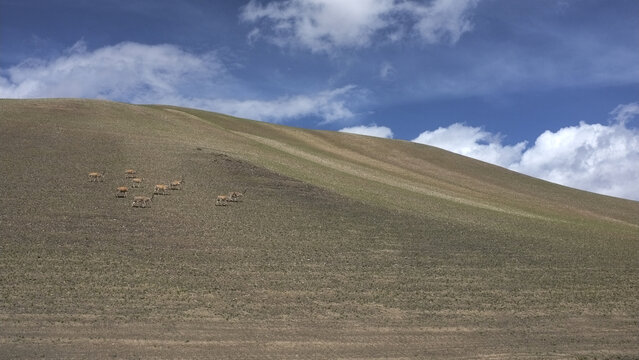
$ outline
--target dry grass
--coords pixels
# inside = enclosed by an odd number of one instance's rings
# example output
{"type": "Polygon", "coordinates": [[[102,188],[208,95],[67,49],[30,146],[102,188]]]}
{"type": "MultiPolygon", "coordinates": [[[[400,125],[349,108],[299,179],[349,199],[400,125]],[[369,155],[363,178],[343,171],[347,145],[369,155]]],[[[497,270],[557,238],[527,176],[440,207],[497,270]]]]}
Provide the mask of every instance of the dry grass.
{"type": "Polygon", "coordinates": [[[0,357],[137,357],[300,358],[462,358],[466,357],[511,358],[622,358],[639,354],[639,263],[638,203],[585,193],[539,181],[436,149],[404,142],[282,127],[187,109],[170,109],[81,100],[0,101],[0,157],[4,182],[0,221],[0,357]],[[183,189],[154,199],[151,209],[131,208],[132,195],[150,195],[155,185],[183,175],[189,178],[183,189]],[[124,184],[124,169],[134,168],[146,181],[126,199],[114,198],[113,189],[124,184]],[[217,195],[249,188],[243,201],[215,208],[217,195]],[[91,170],[107,171],[102,183],[90,183],[85,175],[91,170]]]}

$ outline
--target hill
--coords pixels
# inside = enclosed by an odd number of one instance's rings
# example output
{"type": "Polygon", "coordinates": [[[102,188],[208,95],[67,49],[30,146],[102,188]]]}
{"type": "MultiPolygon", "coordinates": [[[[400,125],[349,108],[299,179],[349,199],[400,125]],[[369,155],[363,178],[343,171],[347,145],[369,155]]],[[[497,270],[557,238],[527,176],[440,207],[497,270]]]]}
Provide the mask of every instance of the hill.
{"type": "Polygon", "coordinates": [[[0,157],[3,193],[0,212],[0,356],[15,358],[51,357],[78,358],[96,357],[335,358],[438,358],[633,357],[639,353],[639,203],[580,191],[545,182],[439,149],[410,142],[323,131],[307,130],[241,119],[215,113],[161,105],[142,106],[92,100],[46,99],[38,100],[0,100],[0,157]],[[153,197],[151,208],[132,208],[132,196],[151,196],[154,186],[185,177],[184,189],[153,197]],[[141,188],[131,188],[126,199],[115,197],[115,188],[131,184],[123,172],[131,167],[143,180],[141,188]],[[215,207],[216,197],[233,190],[246,192],[241,201],[215,207]],[[104,172],[103,181],[89,182],[88,172],[104,172]]]}

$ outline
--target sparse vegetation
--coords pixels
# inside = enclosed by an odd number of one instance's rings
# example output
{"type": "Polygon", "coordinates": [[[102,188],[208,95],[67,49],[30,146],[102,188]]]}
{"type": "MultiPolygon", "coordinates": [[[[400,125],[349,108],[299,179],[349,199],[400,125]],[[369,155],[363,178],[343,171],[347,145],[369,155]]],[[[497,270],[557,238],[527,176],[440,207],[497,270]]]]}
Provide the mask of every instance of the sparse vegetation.
{"type": "Polygon", "coordinates": [[[58,357],[271,358],[634,358],[639,352],[639,240],[639,203],[560,187],[433,148],[405,142],[288,128],[194,110],[82,100],[0,100],[0,161],[5,190],[0,213],[0,358],[58,357]],[[81,169],[98,169],[117,174],[133,164],[151,184],[188,173],[188,187],[169,196],[147,197],[142,190],[128,189],[143,210],[113,197],[112,191],[122,183],[121,175],[101,177],[101,185],[88,182],[81,169]],[[244,202],[216,209],[218,194],[244,188],[251,189],[244,202]],[[84,151],[89,140],[95,151],[84,151]]]}

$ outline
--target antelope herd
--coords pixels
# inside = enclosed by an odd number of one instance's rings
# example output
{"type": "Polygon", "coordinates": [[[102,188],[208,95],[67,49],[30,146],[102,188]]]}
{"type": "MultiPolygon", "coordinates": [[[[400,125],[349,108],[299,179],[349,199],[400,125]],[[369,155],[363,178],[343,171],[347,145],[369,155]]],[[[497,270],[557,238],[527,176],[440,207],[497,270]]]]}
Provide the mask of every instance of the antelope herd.
{"type": "MultiPolygon", "coordinates": [[[[150,197],[146,196],[134,196],[131,206],[136,208],[140,207],[142,208],[151,207],[154,195],[169,195],[169,190],[182,190],[185,182],[184,175],[178,180],[172,180],[169,185],[163,184],[156,184],[150,197]]],[[[243,197],[247,190],[246,188],[243,192],[234,191],[230,192],[226,195],[218,195],[215,202],[215,206],[225,206],[230,202],[238,202],[243,197]]],[[[126,169],[124,173],[126,179],[131,180],[130,188],[140,188],[145,178],[138,177],[136,169],[126,169]]],[[[105,172],[88,172],[89,182],[103,182],[105,172]]],[[[129,191],[129,186],[122,185],[116,188],[115,198],[126,198],[129,191]]]]}

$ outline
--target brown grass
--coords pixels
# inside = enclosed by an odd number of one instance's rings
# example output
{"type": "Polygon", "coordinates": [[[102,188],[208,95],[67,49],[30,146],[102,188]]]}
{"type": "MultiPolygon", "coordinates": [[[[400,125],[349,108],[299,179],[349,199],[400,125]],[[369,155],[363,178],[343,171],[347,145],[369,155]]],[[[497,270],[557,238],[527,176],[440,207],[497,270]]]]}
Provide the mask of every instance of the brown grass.
{"type": "Polygon", "coordinates": [[[638,203],[556,186],[429,147],[404,142],[282,127],[187,109],[171,109],[82,100],[0,100],[0,160],[4,179],[0,226],[0,358],[62,357],[265,358],[600,358],[631,357],[639,353],[638,203]],[[154,198],[151,209],[131,208],[133,195],[151,196],[153,185],[184,176],[189,178],[184,190],[154,198]],[[146,180],[124,200],[112,196],[128,167],[146,180]],[[215,196],[248,187],[243,201],[215,208],[215,196]],[[94,169],[107,170],[103,183],[90,183],[85,175],[94,169]]]}

